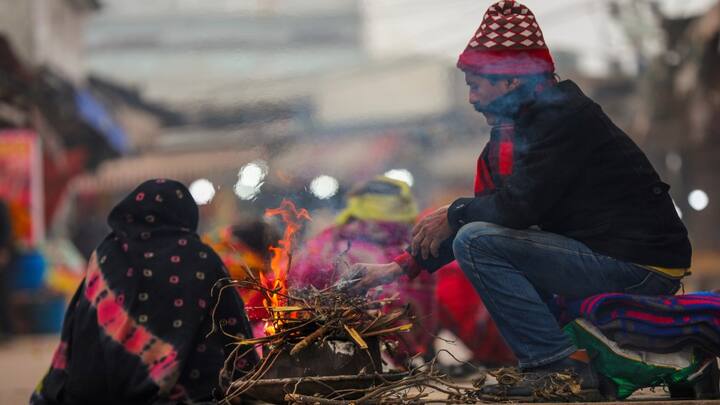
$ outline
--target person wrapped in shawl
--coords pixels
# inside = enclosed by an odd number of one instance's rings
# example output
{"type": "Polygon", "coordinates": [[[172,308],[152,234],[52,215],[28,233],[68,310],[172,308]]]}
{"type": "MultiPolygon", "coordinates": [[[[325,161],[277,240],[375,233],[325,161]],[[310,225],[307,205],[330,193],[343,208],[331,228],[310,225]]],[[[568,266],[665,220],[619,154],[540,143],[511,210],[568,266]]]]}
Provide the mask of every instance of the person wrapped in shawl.
{"type": "MultiPolygon", "coordinates": [[[[294,258],[288,281],[290,286],[297,287],[312,285],[318,288],[324,288],[334,284],[346,275],[343,270],[348,270],[349,266],[340,263],[351,264],[360,262],[381,263],[402,253],[411,239],[410,231],[419,212],[408,184],[381,175],[371,180],[357,185],[348,192],[346,207],[336,218],[336,223],[309,240],[294,258]]],[[[417,323],[411,333],[402,335],[402,350],[412,355],[417,353],[424,354],[432,352],[433,335],[436,323],[434,306],[434,277],[427,273],[413,280],[402,278],[397,284],[384,287],[383,295],[388,297],[398,293],[398,305],[410,304],[416,316],[417,323]]]]}
{"type": "MultiPolygon", "coordinates": [[[[196,232],[199,216],[197,206],[185,185],[171,180],[151,180],[142,184],[120,202],[110,213],[108,222],[112,231],[92,254],[84,279],[70,303],[64,321],[60,342],[49,370],[30,399],[30,404],[187,404],[211,401],[232,339],[225,334],[250,337],[251,333],[241,300],[233,288],[211,294],[217,281],[228,276],[219,258],[211,248],[201,242],[196,232]],[[225,333],[213,332],[213,316],[225,333]]],[[[235,366],[241,369],[249,369],[256,360],[253,351],[235,366]]],[[[224,383],[230,376],[222,375],[224,383]]]]}

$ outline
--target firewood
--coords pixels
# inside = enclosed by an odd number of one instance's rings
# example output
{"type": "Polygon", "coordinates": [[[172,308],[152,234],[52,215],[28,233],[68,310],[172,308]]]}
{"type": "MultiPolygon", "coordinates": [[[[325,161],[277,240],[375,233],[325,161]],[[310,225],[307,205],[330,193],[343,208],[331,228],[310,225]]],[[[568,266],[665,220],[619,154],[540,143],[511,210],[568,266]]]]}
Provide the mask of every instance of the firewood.
{"type": "Polygon", "coordinates": [[[368,349],[368,345],[365,341],[355,329],[347,325],[343,325],[348,334],[353,340],[361,349],[366,350],[368,349]]]}
{"type": "Polygon", "coordinates": [[[313,332],[304,338],[293,347],[290,352],[291,355],[295,355],[307,347],[316,340],[323,336],[328,329],[328,325],[326,324],[317,329],[313,332]]]}
{"type": "Polygon", "coordinates": [[[363,334],[363,336],[367,337],[378,336],[396,333],[401,332],[407,332],[412,328],[413,324],[406,324],[399,326],[382,330],[378,330],[376,331],[363,334]]]}

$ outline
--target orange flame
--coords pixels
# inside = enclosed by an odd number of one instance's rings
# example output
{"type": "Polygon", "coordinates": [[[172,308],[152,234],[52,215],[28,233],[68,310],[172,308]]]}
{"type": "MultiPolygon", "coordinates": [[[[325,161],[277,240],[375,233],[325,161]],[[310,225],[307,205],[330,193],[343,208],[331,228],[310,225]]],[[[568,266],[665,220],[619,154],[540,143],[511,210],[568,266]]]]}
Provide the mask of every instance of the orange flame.
{"type": "MultiPolygon", "coordinates": [[[[278,245],[268,247],[272,253],[271,266],[273,279],[266,278],[261,272],[260,279],[263,285],[274,292],[270,294],[270,302],[264,301],[263,303],[266,308],[282,306],[285,304],[283,296],[287,294],[287,277],[290,270],[290,265],[294,239],[295,234],[301,229],[302,221],[308,221],[312,219],[306,209],[302,209],[298,210],[291,200],[285,199],[281,202],[280,207],[266,210],[264,215],[267,217],[280,216],[285,225],[285,231],[282,239],[278,241],[278,245]]],[[[266,333],[270,334],[274,333],[275,329],[273,325],[269,323],[266,326],[266,333]]],[[[270,311],[274,322],[276,317],[272,311],[270,311]]]]}

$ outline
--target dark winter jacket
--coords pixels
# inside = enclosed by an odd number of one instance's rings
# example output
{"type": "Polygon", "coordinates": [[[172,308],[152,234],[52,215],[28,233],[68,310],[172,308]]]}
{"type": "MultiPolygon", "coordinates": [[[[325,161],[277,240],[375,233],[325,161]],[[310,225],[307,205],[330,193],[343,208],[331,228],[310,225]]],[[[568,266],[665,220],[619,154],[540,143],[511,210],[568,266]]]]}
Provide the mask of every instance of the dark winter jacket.
{"type": "MultiPolygon", "coordinates": [[[[669,268],[689,268],[691,263],[691,248],[686,229],[678,216],[668,192],[669,186],[662,181],[642,151],[623,131],[616,127],[599,106],[590,99],[572,81],[564,81],[540,93],[534,102],[524,108],[515,120],[511,137],[503,134],[502,128],[495,128],[490,141],[479,159],[475,197],[457,199],[448,210],[448,220],[455,230],[470,222],[482,221],[522,230],[533,226],[580,241],[597,253],[637,264],[669,268]]],[[[419,266],[432,271],[453,260],[452,237],[442,244],[440,257],[424,260],[420,257],[413,258],[419,266]]]]}

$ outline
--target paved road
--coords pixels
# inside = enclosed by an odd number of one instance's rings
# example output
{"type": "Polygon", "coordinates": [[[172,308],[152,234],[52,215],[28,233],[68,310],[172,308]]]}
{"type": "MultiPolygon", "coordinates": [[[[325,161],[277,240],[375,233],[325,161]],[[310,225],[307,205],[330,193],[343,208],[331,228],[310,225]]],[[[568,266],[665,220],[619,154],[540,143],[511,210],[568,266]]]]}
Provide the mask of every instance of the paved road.
{"type": "Polygon", "coordinates": [[[32,336],[17,338],[7,343],[0,344],[0,404],[6,405],[27,404],[29,396],[49,366],[51,358],[58,340],[57,336],[32,336]]]}

